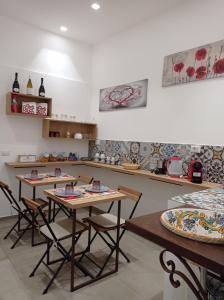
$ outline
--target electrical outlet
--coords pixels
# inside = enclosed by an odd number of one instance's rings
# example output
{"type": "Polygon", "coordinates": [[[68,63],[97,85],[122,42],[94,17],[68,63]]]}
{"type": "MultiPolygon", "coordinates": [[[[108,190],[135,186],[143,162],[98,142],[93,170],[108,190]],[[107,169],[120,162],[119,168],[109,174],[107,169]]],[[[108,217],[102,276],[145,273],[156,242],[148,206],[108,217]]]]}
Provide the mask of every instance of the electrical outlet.
{"type": "Polygon", "coordinates": [[[201,146],[199,145],[191,145],[191,153],[200,154],[201,150],[201,146]]]}
{"type": "Polygon", "coordinates": [[[0,151],[0,156],[10,156],[10,151],[0,151]]]}

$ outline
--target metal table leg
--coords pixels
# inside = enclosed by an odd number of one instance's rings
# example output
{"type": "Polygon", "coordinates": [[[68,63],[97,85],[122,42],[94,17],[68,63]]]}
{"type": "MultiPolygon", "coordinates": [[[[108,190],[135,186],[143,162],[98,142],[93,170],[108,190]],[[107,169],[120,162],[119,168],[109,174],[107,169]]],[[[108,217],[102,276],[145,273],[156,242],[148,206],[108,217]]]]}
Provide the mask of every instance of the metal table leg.
{"type": "Polygon", "coordinates": [[[75,270],[75,241],[76,225],[76,210],[73,210],[72,213],[72,243],[71,260],[71,279],[70,286],[71,292],[74,291],[74,286],[75,270]]]}
{"type": "Polygon", "coordinates": [[[200,282],[203,289],[206,290],[207,286],[206,285],[207,269],[203,268],[205,267],[200,267],[200,282]]]}
{"type": "MultiPolygon", "coordinates": [[[[90,251],[91,239],[91,226],[89,226],[88,233],[88,251],[90,251]]],[[[92,215],[92,206],[90,206],[89,209],[89,217],[93,216],[92,215]]]]}
{"type": "MultiPolygon", "coordinates": [[[[73,229],[72,244],[71,265],[71,283],[70,281],[71,287],[71,292],[72,292],[97,281],[115,273],[118,271],[119,261],[119,251],[120,231],[120,225],[121,205],[121,200],[118,201],[117,220],[116,243],[115,247],[116,253],[115,267],[114,270],[106,272],[107,273],[102,274],[104,268],[109,260],[110,257],[113,252],[110,254],[103,267],[101,272],[95,277],[93,277],[92,274],[88,274],[91,278],[91,279],[83,283],[74,286],[75,274],[75,263],[80,269],[81,265],[78,261],[75,260],[75,238],[74,234],[76,230],[76,210],[73,211],[73,218],[72,216],[73,224],[73,229]]],[[[86,272],[89,273],[89,272],[90,271],[86,272]]]]}
{"type": "Polygon", "coordinates": [[[37,199],[36,198],[36,188],[37,187],[33,186],[33,200],[37,199]]]}
{"type": "Polygon", "coordinates": [[[120,253],[119,249],[120,233],[120,223],[121,207],[121,201],[118,201],[118,205],[117,220],[117,227],[116,244],[116,256],[115,269],[116,273],[118,271],[119,259],[119,251],[120,253]]]}
{"type": "MultiPolygon", "coordinates": [[[[56,204],[57,203],[53,202],[53,215],[52,220],[54,223],[55,220],[56,208],[56,204]]],[[[54,184],[54,189],[56,189],[56,184],[54,184]]]]}
{"type": "Polygon", "coordinates": [[[180,282],[176,277],[178,276],[183,279],[188,286],[192,291],[197,299],[200,300],[208,300],[208,294],[206,289],[204,285],[205,283],[205,277],[206,275],[204,271],[202,272],[201,277],[201,282],[198,278],[184,257],[179,256],[174,253],[167,250],[163,250],[160,254],[160,263],[164,271],[168,273],[170,282],[174,288],[178,288],[179,287],[181,283],[180,282]],[[190,275],[190,277],[189,277],[185,274],[177,269],[174,261],[172,260],[171,259],[167,261],[164,257],[167,251],[173,254],[184,266],[190,275]]]}
{"type": "Polygon", "coordinates": [[[22,183],[20,179],[19,184],[19,201],[21,201],[22,187],[22,183]]]}

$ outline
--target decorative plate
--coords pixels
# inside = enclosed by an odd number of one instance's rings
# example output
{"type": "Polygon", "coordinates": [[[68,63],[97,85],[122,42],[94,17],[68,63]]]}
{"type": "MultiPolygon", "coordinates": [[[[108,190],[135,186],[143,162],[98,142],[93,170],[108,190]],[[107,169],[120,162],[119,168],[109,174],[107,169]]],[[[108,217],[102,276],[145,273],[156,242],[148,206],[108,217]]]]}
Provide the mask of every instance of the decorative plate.
{"type": "Polygon", "coordinates": [[[65,190],[57,190],[59,191],[55,191],[55,196],[66,198],[67,197],[75,196],[80,197],[82,193],[80,192],[82,191],[76,190],[69,192],[66,193],[65,190]]]}
{"type": "Polygon", "coordinates": [[[24,179],[31,180],[40,180],[45,178],[47,176],[43,175],[38,175],[37,177],[33,177],[30,175],[26,175],[25,174],[24,179]]]}
{"type": "Polygon", "coordinates": [[[106,186],[101,185],[99,190],[97,189],[95,189],[91,186],[85,188],[85,189],[87,192],[98,193],[108,192],[109,190],[110,189],[106,186]]]}
{"type": "Polygon", "coordinates": [[[167,211],[162,214],[160,220],[163,226],[164,226],[171,231],[179,235],[187,238],[204,242],[209,243],[224,244],[224,213],[221,213],[209,210],[189,208],[179,208],[177,209],[172,209],[167,211]]]}
{"type": "Polygon", "coordinates": [[[66,177],[67,175],[67,174],[62,172],[60,175],[61,176],[56,176],[54,172],[50,172],[52,173],[48,173],[47,176],[52,177],[66,177]]]}

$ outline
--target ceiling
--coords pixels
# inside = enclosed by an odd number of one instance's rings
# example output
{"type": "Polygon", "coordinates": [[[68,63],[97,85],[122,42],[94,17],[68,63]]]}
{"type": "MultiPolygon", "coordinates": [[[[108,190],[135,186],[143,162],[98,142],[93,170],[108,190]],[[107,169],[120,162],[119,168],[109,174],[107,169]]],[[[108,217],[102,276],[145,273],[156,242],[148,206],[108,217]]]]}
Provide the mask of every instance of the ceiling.
{"type": "Polygon", "coordinates": [[[70,38],[93,44],[100,42],[109,37],[133,26],[147,19],[152,18],[161,13],[177,5],[185,2],[187,0],[0,0],[0,10],[1,14],[40,28],[46,30],[59,34],[62,34],[70,38]],[[101,4],[101,9],[95,12],[90,6],[94,2],[101,4]],[[67,26],[69,30],[65,33],[60,32],[59,27],[62,25],[67,26]]]}

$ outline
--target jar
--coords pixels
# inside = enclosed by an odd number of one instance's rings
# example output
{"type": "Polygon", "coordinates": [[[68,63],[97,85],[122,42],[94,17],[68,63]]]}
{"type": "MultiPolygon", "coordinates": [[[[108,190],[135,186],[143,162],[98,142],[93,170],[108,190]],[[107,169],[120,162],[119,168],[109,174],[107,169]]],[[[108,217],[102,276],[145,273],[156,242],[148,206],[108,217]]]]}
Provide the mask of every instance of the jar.
{"type": "Polygon", "coordinates": [[[96,153],[94,157],[94,161],[96,162],[100,162],[99,161],[100,154],[98,153],[96,153]]]}
{"type": "Polygon", "coordinates": [[[101,163],[105,163],[105,158],[106,158],[104,153],[103,152],[100,156],[100,161],[101,163]]]}

